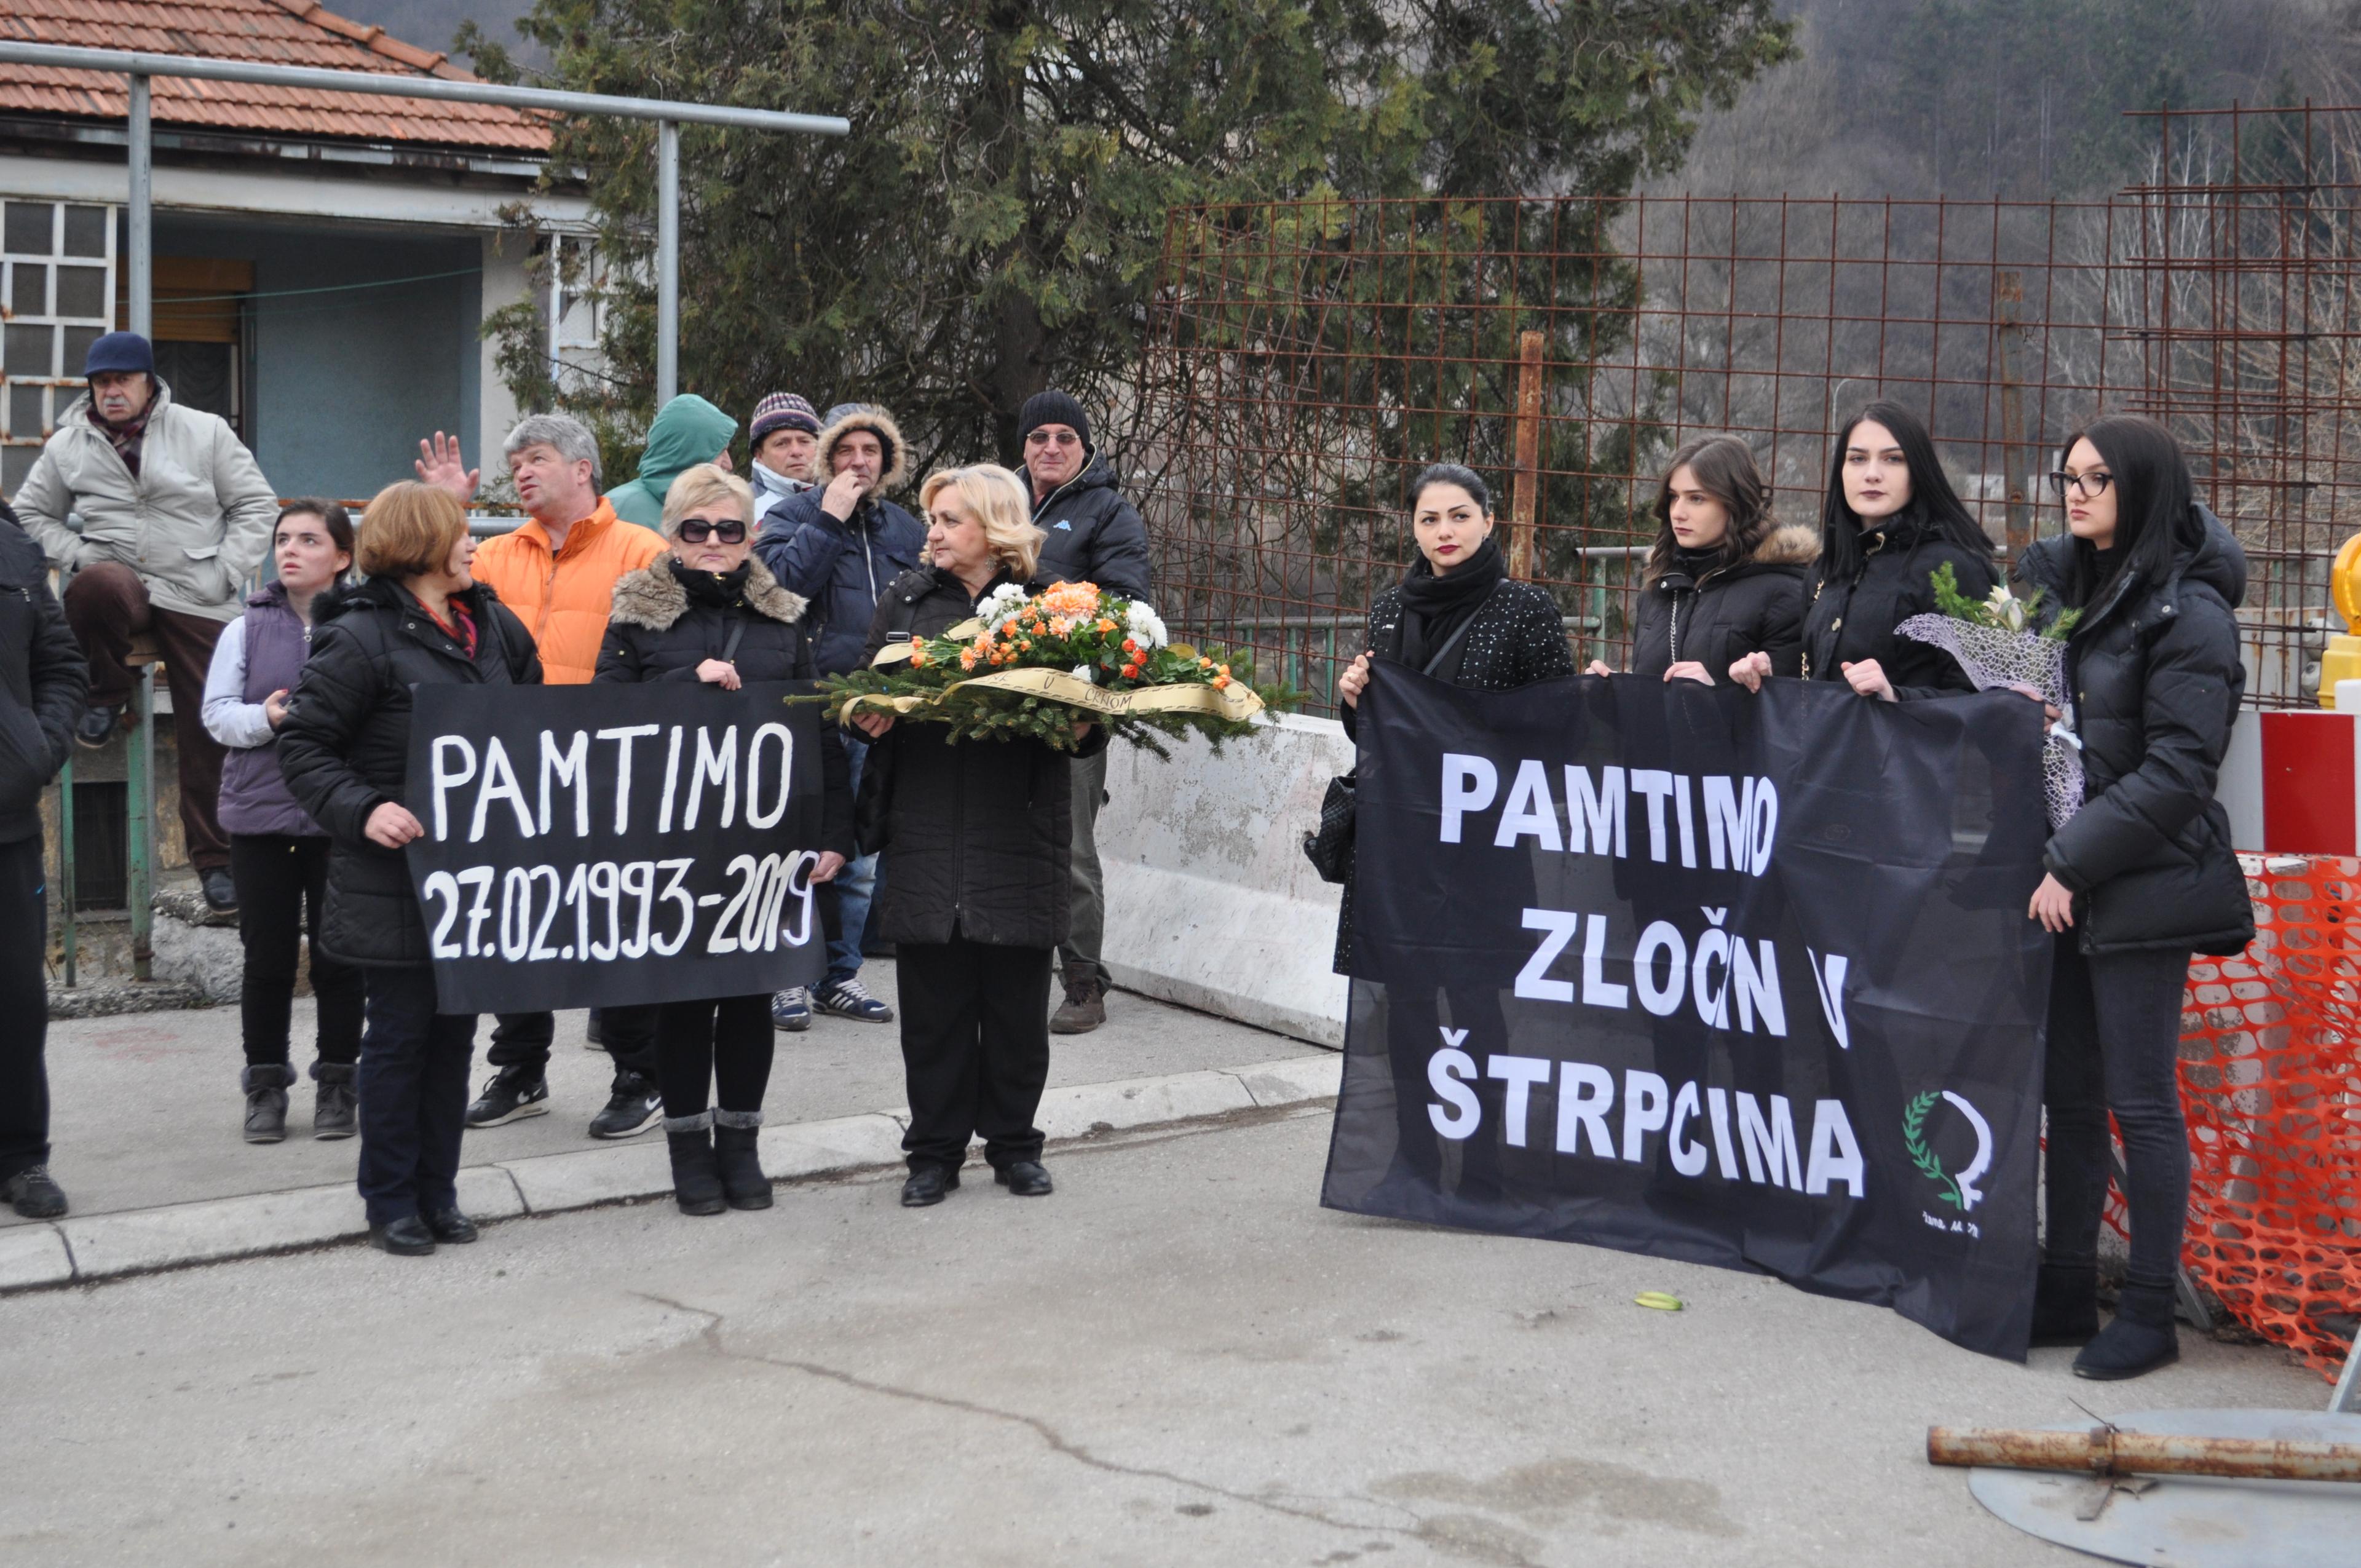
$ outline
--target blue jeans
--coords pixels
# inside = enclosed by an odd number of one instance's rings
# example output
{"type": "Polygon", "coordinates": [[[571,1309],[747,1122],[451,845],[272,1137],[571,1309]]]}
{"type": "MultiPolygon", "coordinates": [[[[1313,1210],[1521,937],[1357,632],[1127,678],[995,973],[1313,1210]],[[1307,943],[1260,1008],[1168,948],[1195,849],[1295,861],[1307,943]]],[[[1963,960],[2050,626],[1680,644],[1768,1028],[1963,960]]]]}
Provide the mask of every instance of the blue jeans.
{"type": "Polygon", "coordinates": [[[423,966],[369,967],[366,971],[366,1022],[356,1076],[360,1140],[357,1183],[371,1225],[454,1208],[477,1014],[439,1014],[432,969],[423,966]]]}
{"type": "MultiPolygon", "coordinates": [[[[838,936],[829,941],[828,968],[823,984],[831,985],[856,976],[862,965],[862,938],[875,892],[878,856],[871,854],[851,861],[832,882],[838,910],[838,936]]],[[[857,798],[870,744],[848,734],[842,739],[849,766],[850,786],[857,798]]]]}

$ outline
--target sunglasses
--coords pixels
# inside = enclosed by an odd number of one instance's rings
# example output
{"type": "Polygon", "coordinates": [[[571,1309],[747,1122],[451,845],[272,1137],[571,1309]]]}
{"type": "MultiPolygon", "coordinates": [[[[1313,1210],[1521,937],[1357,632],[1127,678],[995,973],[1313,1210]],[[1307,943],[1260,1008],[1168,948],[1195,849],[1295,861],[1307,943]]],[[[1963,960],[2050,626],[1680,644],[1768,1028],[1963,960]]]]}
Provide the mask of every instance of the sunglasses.
{"type": "Polygon", "coordinates": [[[705,543],[709,539],[718,539],[719,543],[732,545],[743,543],[747,537],[748,523],[739,519],[712,520],[693,517],[681,520],[675,527],[676,536],[681,542],[693,544],[705,543]]]}

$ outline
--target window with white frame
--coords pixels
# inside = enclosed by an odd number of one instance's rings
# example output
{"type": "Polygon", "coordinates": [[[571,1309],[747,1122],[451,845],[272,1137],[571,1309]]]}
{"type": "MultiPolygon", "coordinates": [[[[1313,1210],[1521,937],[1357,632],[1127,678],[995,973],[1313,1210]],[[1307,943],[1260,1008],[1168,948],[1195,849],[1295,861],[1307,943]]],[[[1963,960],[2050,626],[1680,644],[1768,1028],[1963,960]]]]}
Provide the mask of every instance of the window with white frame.
{"type": "Polygon", "coordinates": [[[82,389],[82,371],[91,342],[113,328],[116,287],[115,214],[112,206],[0,197],[0,297],[7,305],[5,326],[0,326],[0,489],[12,494],[28,473],[58,416],[82,389]]]}

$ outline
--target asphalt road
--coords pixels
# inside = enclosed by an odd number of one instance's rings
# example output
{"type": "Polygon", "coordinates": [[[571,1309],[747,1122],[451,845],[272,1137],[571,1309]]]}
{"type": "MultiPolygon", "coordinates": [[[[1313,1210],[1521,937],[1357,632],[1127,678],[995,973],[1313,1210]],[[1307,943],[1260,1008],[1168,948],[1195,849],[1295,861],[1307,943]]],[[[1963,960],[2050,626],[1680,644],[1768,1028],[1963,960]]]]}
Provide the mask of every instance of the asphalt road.
{"type": "Polygon", "coordinates": [[[2181,1365],[2126,1386],[2077,1383],[2056,1351],[2021,1367],[1961,1353],[1885,1311],[1810,1297],[1763,1278],[1583,1248],[1417,1228],[1323,1212],[1315,1203],[1329,1119],[1312,1110],[1051,1153],[1057,1196],[1013,1200],[979,1170],[939,1209],[903,1212],[892,1179],[783,1189],[773,1212],[691,1220],[654,1203],[511,1223],[428,1260],[393,1260],[355,1245],[0,1300],[0,1375],[11,1438],[0,1496],[0,1560],[12,1563],[763,1564],[1338,1563],[1971,1565],[2090,1562],[1998,1524],[1920,1453],[1930,1421],[2048,1423],[2156,1406],[2322,1406],[2325,1387],[2268,1350],[2191,1341],[2181,1365]],[[1675,1315],[1633,1306],[1643,1288],[1683,1297],[1675,1315]]]}

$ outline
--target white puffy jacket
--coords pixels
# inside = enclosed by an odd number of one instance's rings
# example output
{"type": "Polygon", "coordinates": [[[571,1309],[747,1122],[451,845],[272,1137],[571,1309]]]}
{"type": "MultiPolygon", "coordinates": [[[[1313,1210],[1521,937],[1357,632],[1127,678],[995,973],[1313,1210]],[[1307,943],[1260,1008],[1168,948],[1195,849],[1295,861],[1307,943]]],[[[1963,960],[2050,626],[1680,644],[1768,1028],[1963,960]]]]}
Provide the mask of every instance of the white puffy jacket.
{"type": "Polygon", "coordinates": [[[229,622],[242,613],[241,585],[268,554],[277,508],[276,496],[252,456],[222,418],[172,403],[169,387],[159,378],[141,447],[140,473],[135,478],[104,433],[89,421],[87,393],[68,408],[13,501],[22,523],[54,564],[71,571],[109,560],[128,565],[138,574],[157,607],[229,622]],[[82,530],[77,534],[67,523],[68,513],[79,513],[82,530]]]}

